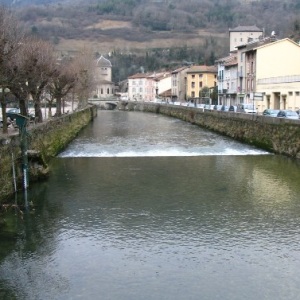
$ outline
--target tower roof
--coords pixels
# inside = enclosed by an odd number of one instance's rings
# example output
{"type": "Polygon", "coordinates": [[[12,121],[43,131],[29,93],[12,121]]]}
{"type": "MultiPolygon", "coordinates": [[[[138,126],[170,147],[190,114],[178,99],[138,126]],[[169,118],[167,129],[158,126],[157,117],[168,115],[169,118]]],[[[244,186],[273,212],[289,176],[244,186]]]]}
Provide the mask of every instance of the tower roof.
{"type": "Polygon", "coordinates": [[[111,63],[108,59],[104,58],[101,54],[101,56],[97,61],[96,65],[100,67],[112,67],[112,64],[111,63]]]}

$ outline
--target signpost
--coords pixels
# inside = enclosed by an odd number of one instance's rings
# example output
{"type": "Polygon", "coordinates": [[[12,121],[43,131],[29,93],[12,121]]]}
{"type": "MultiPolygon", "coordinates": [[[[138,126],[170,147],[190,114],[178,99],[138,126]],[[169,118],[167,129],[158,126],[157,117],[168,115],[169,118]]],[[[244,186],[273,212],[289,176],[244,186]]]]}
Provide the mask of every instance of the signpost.
{"type": "Polygon", "coordinates": [[[250,99],[256,101],[263,101],[263,99],[264,93],[260,93],[256,92],[254,93],[250,93],[250,99]]]}

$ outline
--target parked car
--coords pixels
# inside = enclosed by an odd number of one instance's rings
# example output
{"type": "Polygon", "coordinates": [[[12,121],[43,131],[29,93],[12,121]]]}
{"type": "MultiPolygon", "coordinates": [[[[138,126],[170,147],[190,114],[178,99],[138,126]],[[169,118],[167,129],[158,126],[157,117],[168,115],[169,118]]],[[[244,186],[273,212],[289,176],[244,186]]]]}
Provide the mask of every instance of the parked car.
{"type": "Polygon", "coordinates": [[[280,110],[277,115],[277,117],[281,118],[294,119],[298,119],[299,121],[299,116],[295,111],[289,110],[280,110]]]}
{"type": "Polygon", "coordinates": [[[214,105],[214,110],[216,110],[220,111],[222,107],[222,105],[214,105]]]}
{"type": "Polygon", "coordinates": [[[7,117],[12,121],[14,121],[15,118],[13,114],[18,114],[20,113],[20,109],[18,108],[10,108],[6,110],[7,117]]]}
{"type": "Polygon", "coordinates": [[[254,104],[250,103],[248,104],[242,103],[237,105],[237,112],[246,113],[251,113],[255,114],[257,113],[257,109],[255,108],[254,104]]]}
{"type": "Polygon", "coordinates": [[[263,114],[264,116],[277,117],[277,116],[279,112],[279,110],[271,109],[265,109],[263,112],[263,114]]]}
{"type": "MultiPolygon", "coordinates": [[[[11,109],[7,109],[6,114],[7,112],[7,116],[12,120],[10,121],[14,121],[15,118],[13,114],[20,114],[20,109],[18,108],[9,108],[11,109]]],[[[33,121],[35,119],[35,115],[33,110],[29,110],[28,112],[28,116],[30,119],[30,121],[33,121]]]]}
{"type": "Polygon", "coordinates": [[[237,106],[231,105],[230,104],[228,111],[233,112],[237,112],[237,106]]]}
{"type": "MultiPolygon", "coordinates": [[[[3,128],[3,120],[1,116],[0,117],[0,128],[3,128]]],[[[7,125],[8,127],[11,123],[11,122],[10,118],[7,118],[7,125]]]]}
{"type": "Polygon", "coordinates": [[[213,110],[214,109],[214,105],[206,104],[205,103],[204,110],[213,110]]]}
{"type": "Polygon", "coordinates": [[[229,110],[229,106],[223,105],[222,104],[221,111],[228,111],[229,110]]]}
{"type": "Polygon", "coordinates": [[[295,111],[297,112],[296,113],[300,116],[300,109],[299,109],[295,111]]]}

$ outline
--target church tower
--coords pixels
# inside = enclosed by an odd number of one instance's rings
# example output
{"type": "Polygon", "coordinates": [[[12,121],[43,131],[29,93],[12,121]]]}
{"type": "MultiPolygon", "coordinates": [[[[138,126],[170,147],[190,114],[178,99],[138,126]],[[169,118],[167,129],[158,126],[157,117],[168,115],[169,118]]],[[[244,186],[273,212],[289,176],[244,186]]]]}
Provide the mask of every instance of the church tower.
{"type": "Polygon", "coordinates": [[[112,65],[110,61],[102,56],[97,60],[96,65],[96,94],[98,99],[108,98],[112,97],[114,94],[115,85],[112,81],[112,65]]]}

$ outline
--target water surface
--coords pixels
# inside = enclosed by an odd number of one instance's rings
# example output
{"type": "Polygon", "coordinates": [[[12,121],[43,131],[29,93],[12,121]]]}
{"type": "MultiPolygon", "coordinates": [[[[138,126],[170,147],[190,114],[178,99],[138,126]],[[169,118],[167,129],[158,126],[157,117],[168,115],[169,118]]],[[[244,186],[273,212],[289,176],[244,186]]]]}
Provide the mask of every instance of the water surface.
{"type": "Polygon", "coordinates": [[[154,299],[273,299],[298,299],[300,291],[300,256],[299,252],[300,222],[300,166],[296,161],[264,152],[175,119],[152,114],[100,111],[98,116],[60,156],[52,161],[52,172],[49,180],[31,187],[28,197],[35,205],[35,210],[25,213],[23,219],[14,213],[8,214],[9,228],[0,234],[0,295],[4,299],[154,299]]]}

